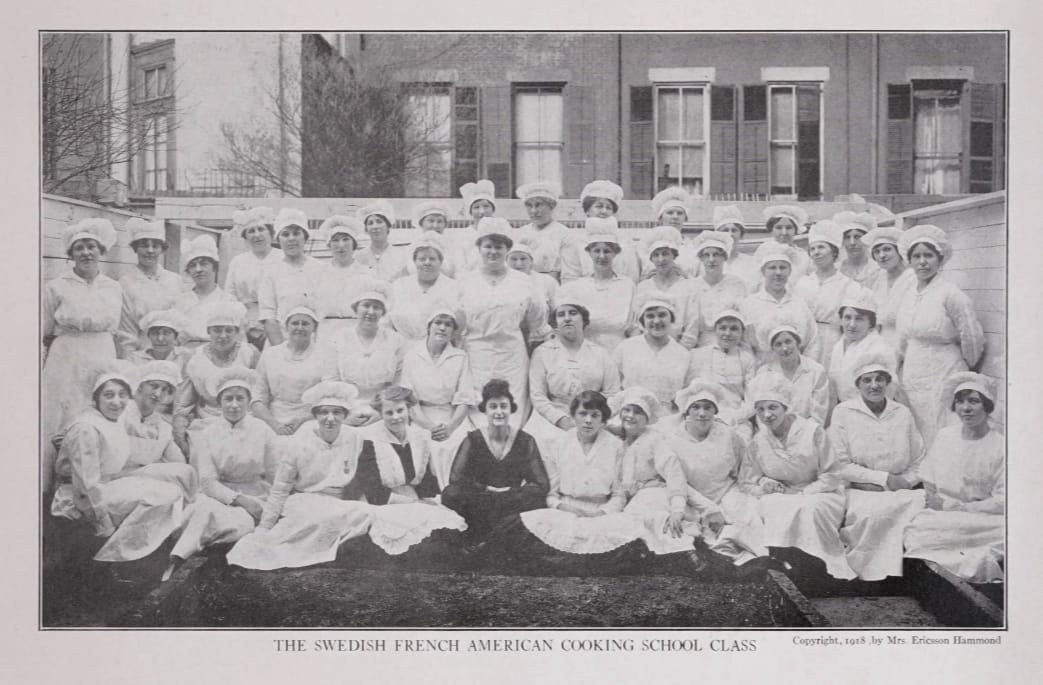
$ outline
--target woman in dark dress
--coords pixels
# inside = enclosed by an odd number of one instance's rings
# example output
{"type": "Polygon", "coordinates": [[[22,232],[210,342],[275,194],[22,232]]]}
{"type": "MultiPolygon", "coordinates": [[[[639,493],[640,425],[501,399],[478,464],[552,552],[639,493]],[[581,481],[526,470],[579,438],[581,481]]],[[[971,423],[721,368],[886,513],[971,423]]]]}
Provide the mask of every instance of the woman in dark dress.
{"type": "Polygon", "coordinates": [[[482,388],[482,399],[479,409],[488,419],[487,427],[469,432],[458,449],[450,474],[450,483],[442,493],[442,504],[454,510],[466,519],[472,539],[479,539],[485,536],[508,516],[544,507],[549,487],[549,479],[534,438],[527,433],[510,427],[508,419],[518,408],[506,380],[492,379],[482,388]]]}

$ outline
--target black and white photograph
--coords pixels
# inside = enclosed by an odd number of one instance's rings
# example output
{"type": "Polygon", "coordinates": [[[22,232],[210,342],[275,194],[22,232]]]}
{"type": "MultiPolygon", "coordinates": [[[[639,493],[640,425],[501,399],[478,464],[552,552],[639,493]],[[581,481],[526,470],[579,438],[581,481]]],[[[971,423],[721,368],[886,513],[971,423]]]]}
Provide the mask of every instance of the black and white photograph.
{"type": "MultiPolygon", "coordinates": [[[[966,628],[985,646],[1007,629],[1008,172],[1011,33],[1005,30],[953,31],[62,31],[39,31],[39,283],[38,356],[39,629],[782,629],[890,629],[945,639],[966,628]]],[[[721,651],[744,652],[759,633],[742,632],[721,651]]],[[[698,632],[662,648],[699,651],[698,632]]],[[[606,648],[627,651],[624,640],[601,632],[606,648]]]]}

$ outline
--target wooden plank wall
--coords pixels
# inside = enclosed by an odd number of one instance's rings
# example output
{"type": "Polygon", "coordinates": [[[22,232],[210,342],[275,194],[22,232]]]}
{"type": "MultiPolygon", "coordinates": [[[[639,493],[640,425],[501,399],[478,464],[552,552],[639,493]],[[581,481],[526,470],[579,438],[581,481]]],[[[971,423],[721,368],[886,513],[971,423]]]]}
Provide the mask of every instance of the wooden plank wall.
{"type": "Polygon", "coordinates": [[[916,210],[900,215],[906,228],[923,224],[937,225],[948,233],[953,247],[953,254],[949,262],[943,266],[942,274],[961,288],[972,300],[986,336],[986,349],[980,372],[997,380],[1000,398],[993,418],[1002,431],[1005,427],[1006,407],[1007,249],[1006,193],[1001,191],[916,210]]]}

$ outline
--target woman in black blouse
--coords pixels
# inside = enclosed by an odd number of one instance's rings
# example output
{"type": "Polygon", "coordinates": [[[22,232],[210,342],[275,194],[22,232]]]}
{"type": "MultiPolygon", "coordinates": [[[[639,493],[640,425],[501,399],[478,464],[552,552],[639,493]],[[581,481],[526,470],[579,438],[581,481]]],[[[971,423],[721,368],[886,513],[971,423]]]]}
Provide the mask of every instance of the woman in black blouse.
{"type": "Polygon", "coordinates": [[[535,441],[528,433],[512,428],[507,420],[518,408],[506,380],[492,379],[482,388],[482,400],[479,407],[489,421],[486,427],[469,432],[458,449],[451,471],[449,484],[442,493],[442,504],[458,512],[466,519],[472,539],[483,537],[509,516],[545,506],[550,482],[535,441]]]}

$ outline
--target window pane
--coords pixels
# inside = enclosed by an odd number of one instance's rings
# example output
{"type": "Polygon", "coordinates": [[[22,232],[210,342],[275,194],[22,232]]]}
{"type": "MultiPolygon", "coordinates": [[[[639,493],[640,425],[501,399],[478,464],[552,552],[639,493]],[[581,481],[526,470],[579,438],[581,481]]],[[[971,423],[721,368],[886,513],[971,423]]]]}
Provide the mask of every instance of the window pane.
{"type": "Polygon", "coordinates": [[[702,178],[704,165],[704,147],[686,146],[683,149],[683,178],[688,179],[702,178]]]}
{"type": "Polygon", "coordinates": [[[731,86],[715,86],[711,88],[711,117],[713,121],[734,121],[734,109],[735,89],[731,86]]]}
{"type": "Polygon", "coordinates": [[[660,188],[672,185],[678,185],[680,181],[681,158],[678,146],[665,146],[661,145],[657,147],[657,176],[660,180],[660,188]]]}
{"type": "Polygon", "coordinates": [[[145,71],[145,98],[148,99],[154,98],[156,94],[156,69],[150,69],[145,71]]]}
{"type": "Polygon", "coordinates": [[[791,147],[777,147],[773,146],[771,153],[771,185],[774,187],[786,187],[792,189],[794,185],[794,149],[791,147]]]}
{"type": "Polygon", "coordinates": [[[771,93],[771,140],[796,140],[794,117],[793,113],[794,105],[792,88],[772,88],[771,93]]]}
{"type": "Polygon", "coordinates": [[[161,67],[156,70],[157,74],[157,90],[156,94],[161,97],[167,95],[167,73],[165,68],[161,67]]]}
{"type": "Polygon", "coordinates": [[[946,156],[957,155],[961,152],[962,124],[960,113],[959,100],[955,98],[917,98],[914,103],[915,151],[917,156],[946,156]]]}
{"type": "Polygon", "coordinates": [[[515,142],[536,142],[540,140],[539,134],[540,122],[540,111],[539,94],[530,92],[520,92],[515,95],[514,103],[515,107],[515,142]]]}
{"type": "Polygon", "coordinates": [[[914,191],[919,194],[960,194],[960,164],[942,159],[917,159],[914,168],[914,191]]]}
{"type": "Polygon", "coordinates": [[[680,95],[678,89],[658,89],[657,127],[659,140],[680,140],[680,95]]]}
{"type": "Polygon", "coordinates": [[[685,89],[683,97],[684,103],[684,122],[683,139],[687,141],[701,141],[705,140],[704,131],[704,97],[701,89],[685,89]]]}
{"type": "Polygon", "coordinates": [[[550,142],[563,142],[563,98],[561,93],[543,92],[540,96],[540,135],[539,140],[550,142]]]}
{"type": "Polygon", "coordinates": [[[537,181],[552,181],[561,184],[561,149],[548,147],[527,147],[516,149],[516,183],[520,185],[537,181]]]}
{"type": "Polygon", "coordinates": [[[767,119],[767,99],[765,86],[743,86],[743,117],[745,121],[763,121],[767,119]]]}

